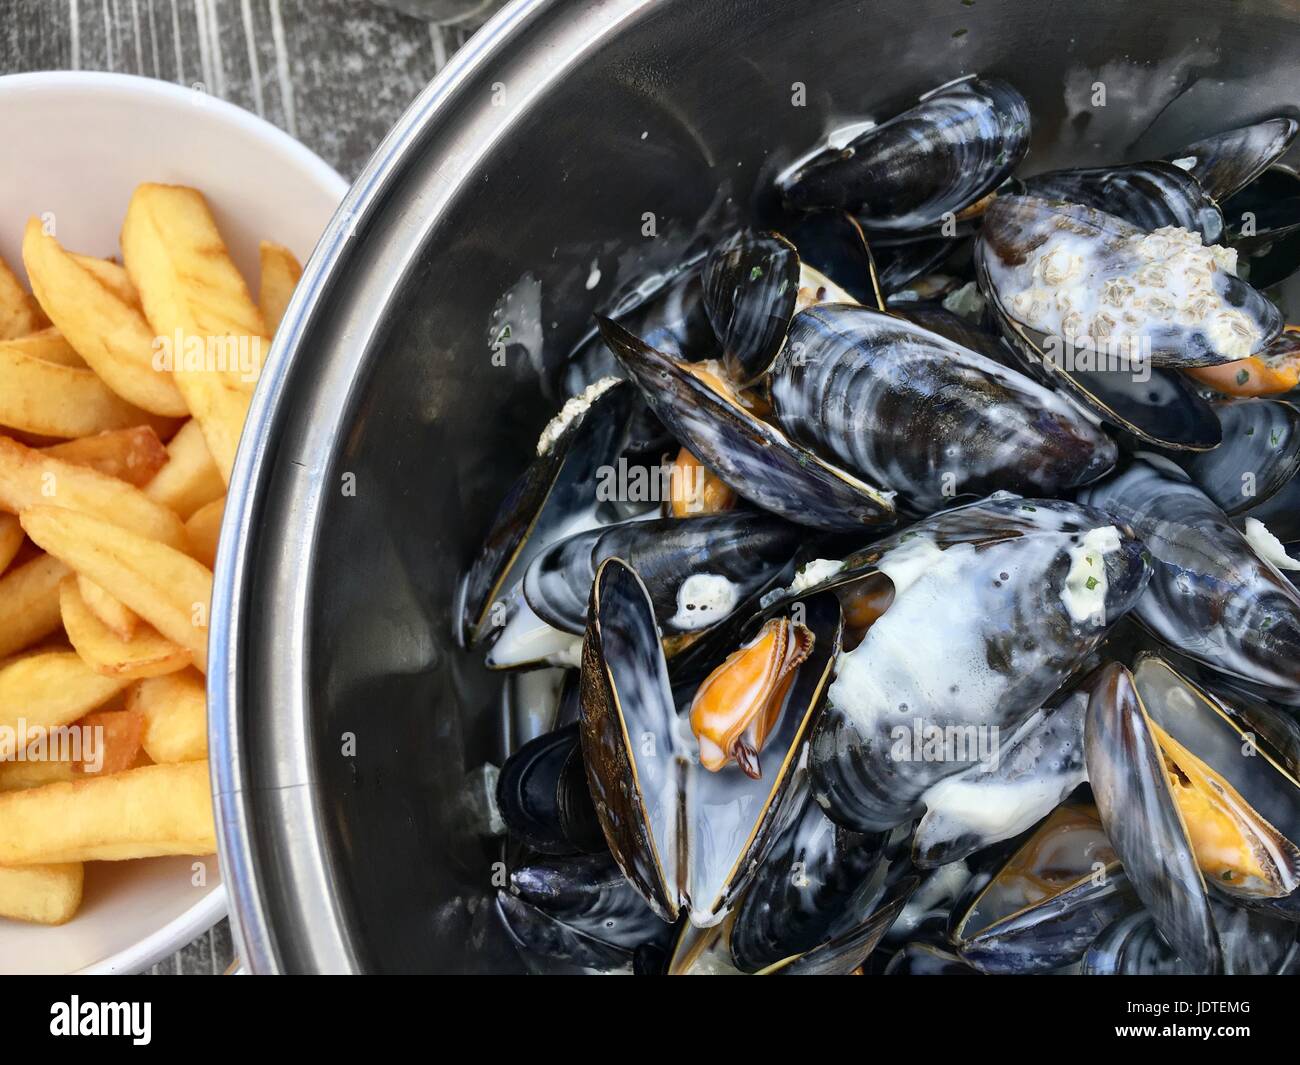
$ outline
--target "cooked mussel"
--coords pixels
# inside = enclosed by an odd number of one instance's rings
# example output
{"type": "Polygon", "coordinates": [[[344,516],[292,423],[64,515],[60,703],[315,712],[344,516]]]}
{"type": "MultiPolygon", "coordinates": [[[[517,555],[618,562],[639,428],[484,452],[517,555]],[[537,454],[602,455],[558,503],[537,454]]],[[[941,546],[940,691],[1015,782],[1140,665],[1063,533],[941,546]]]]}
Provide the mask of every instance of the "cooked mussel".
{"type": "Polygon", "coordinates": [[[797,209],[836,207],[851,211],[870,232],[911,233],[938,227],[945,221],[974,209],[1010,175],[1029,149],[1030,117],[1024,98],[1010,85],[1000,79],[971,77],[942,86],[922,97],[918,104],[887,122],[869,129],[842,148],[826,148],[781,181],[781,190],[788,204],[797,209]]]}
{"type": "Polygon", "coordinates": [[[793,244],[778,234],[741,230],[711,251],[703,270],[704,306],[722,349],[722,360],[732,381],[739,386],[747,386],[763,375],[778,357],[796,303],[800,279],[800,258],[793,244]]]}
{"type": "Polygon", "coordinates": [[[982,280],[1003,311],[1024,326],[1069,345],[1089,344],[1125,354],[1135,364],[1185,367],[1211,365],[1241,359],[1263,350],[1282,330],[1280,311],[1236,274],[1236,252],[1216,245],[1203,246],[1199,235],[1171,226],[1149,232],[1096,208],[1030,196],[1000,196],[986,213],[975,252],[982,280]]]}
{"type": "Polygon", "coordinates": [[[683,444],[742,497],[794,523],[832,530],[858,529],[891,521],[895,508],[889,494],[836,467],[788,439],[777,427],[759,418],[721,377],[702,368],[679,363],[648,345],[611,320],[600,321],[604,338],[641,390],[648,404],[683,444]]]}
{"type": "Polygon", "coordinates": [[[909,321],[864,307],[825,305],[800,312],[791,324],[786,349],[771,378],[773,415],[788,435],[870,482],[898,491],[901,506],[923,515],[998,490],[1048,496],[1061,494],[1097,479],[1112,467],[1118,454],[1114,443],[1073,405],[1023,375],[909,321]]]}
{"type": "Polygon", "coordinates": [[[748,686],[750,698],[712,701],[708,683],[685,695],[680,710],[669,680],[649,593],[633,569],[620,559],[603,561],[593,584],[583,651],[581,736],[589,785],[606,841],[624,873],[660,916],[671,921],[684,911],[697,926],[717,924],[734,903],[769,847],[799,754],[820,702],[839,643],[839,606],[833,596],[809,598],[801,621],[783,619],[762,653],[752,644],[720,664],[712,679],[721,691],[748,686]],[[702,763],[715,749],[725,757],[715,771],[702,763]]]}
{"type": "Polygon", "coordinates": [[[506,760],[498,777],[497,806],[512,834],[534,850],[544,854],[570,854],[605,850],[605,842],[587,786],[577,726],[573,724],[545,734],[526,743],[506,760]]]}
{"type": "Polygon", "coordinates": [[[974,879],[966,896],[956,906],[950,934],[960,957],[984,973],[1021,974],[1053,971],[1078,961],[1103,929],[1138,904],[1095,811],[1083,806],[1060,806],[986,883],[974,879]]]}
{"type": "Polygon", "coordinates": [[[834,588],[852,625],[859,590],[885,577],[892,587],[859,645],[841,655],[824,711],[815,728],[809,752],[814,794],[833,820],[856,831],[879,831],[919,815],[928,789],[996,754],[1002,734],[1012,735],[1076,671],[1107,631],[1139,598],[1150,573],[1133,531],[1097,510],[1060,501],[1004,497],[943,512],[842,561],[800,595],[834,588]]]}
{"type": "Polygon", "coordinates": [[[1197,141],[1166,157],[1171,162],[1190,173],[1210,197],[1221,203],[1251,182],[1286,152],[1300,127],[1296,120],[1286,117],[1277,117],[1219,133],[1197,141]]]}
{"type": "Polygon", "coordinates": [[[1155,570],[1133,613],[1166,645],[1220,672],[1292,700],[1300,698],[1300,592],[1263,559],[1218,506],[1177,467],[1157,457],[1150,462],[1136,461],[1122,473],[1081,493],[1082,500],[1132,525],[1143,539],[1155,570]]]}

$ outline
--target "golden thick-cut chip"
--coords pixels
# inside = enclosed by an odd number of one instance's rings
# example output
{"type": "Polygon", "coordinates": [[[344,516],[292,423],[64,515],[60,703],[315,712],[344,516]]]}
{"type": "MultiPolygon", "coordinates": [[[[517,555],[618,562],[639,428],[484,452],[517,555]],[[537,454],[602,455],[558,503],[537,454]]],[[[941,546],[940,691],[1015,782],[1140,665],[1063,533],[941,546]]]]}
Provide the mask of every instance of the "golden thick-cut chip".
{"type": "Polygon", "coordinates": [[[0,437],[0,510],[17,513],[30,506],[53,505],[99,517],[173,547],[185,548],[186,536],[183,524],[173,511],[149,498],[140,490],[121,480],[24,446],[10,439],[0,437]]]}
{"type": "Polygon", "coordinates": [[[0,575],[3,575],[16,556],[23,543],[25,536],[15,515],[9,514],[0,514],[0,575]]]}
{"type": "Polygon", "coordinates": [[[0,866],[0,917],[47,925],[63,925],[75,915],[81,903],[83,891],[84,867],[80,862],[18,866],[0,866]]]}
{"type": "Polygon", "coordinates": [[[0,865],[16,866],[70,861],[121,860],[169,855],[205,855],[215,853],[216,841],[207,761],[145,766],[105,776],[88,777],[0,795],[0,865]]]}
{"type": "MultiPolygon", "coordinates": [[[[266,323],[230,256],[203,195],[193,188],[144,183],[136,188],[129,205],[121,236],[125,267],[139,293],[146,316],[158,336],[172,338],[178,384],[189,402],[186,380],[197,375],[220,373],[232,388],[251,393],[269,344],[266,323]],[[199,370],[192,368],[188,353],[176,349],[176,339],[187,349],[197,339],[211,356],[199,370]],[[218,352],[226,352],[226,367],[215,365],[218,352]]],[[[190,401],[191,413],[200,416],[190,401]]]]}
{"type": "Polygon", "coordinates": [[[141,623],[137,614],[88,578],[78,575],[76,579],[79,594],[87,609],[105,626],[121,640],[128,641],[134,638],[137,629],[141,623]]]}
{"type": "Polygon", "coordinates": [[[259,248],[261,272],[259,295],[259,305],[266,327],[273,337],[283,317],[285,309],[302,274],[302,266],[289,249],[281,245],[262,240],[259,248]]]}
{"type": "Polygon", "coordinates": [[[162,432],[175,422],[147,413],[118,396],[90,369],[62,364],[29,353],[30,344],[22,340],[0,342],[0,426],[54,438],[82,437],[109,430],[149,425],[162,432]]]}
{"type": "Polygon", "coordinates": [[[17,658],[0,667],[0,760],[10,760],[19,749],[27,747],[43,730],[70,724],[103,705],[130,684],[130,678],[101,676],[89,668],[75,652],[53,651],[32,654],[17,658]]]}
{"type": "Polygon", "coordinates": [[[151,481],[168,460],[168,450],[151,426],[140,426],[129,429],[115,430],[61,443],[41,449],[46,454],[79,465],[87,466],[141,488],[151,481]]]}
{"type": "Polygon", "coordinates": [[[211,571],[184,553],[100,519],[58,507],[34,506],[19,514],[27,535],[39,546],[119,599],[168,639],[190,651],[195,665],[206,672],[208,620],[213,578],[211,571]]]}
{"type": "Polygon", "coordinates": [[[123,302],[140,310],[139,295],[122,265],[114,260],[95,257],[77,253],[70,253],[73,259],[123,302]]]}
{"type": "Polygon", "coordinates": [[[167,445],[168,462],[143,489],[149,497],[173,510],[181,519],[187,519],[204,505],[225,495],[225,483],[213,460],[199,423],[192,418],[182,426],[167,445]]]}
{"type": "Polygon", "coordinates": [[[60,365],[86,369],[86,363],[58,330],[51,326],[37,332],[7,342],[13,351],[60,365]]]}
{"type": "Polygon", "coordinates": [[[60,624],[59,584],[71,572],[66,565],[52,556],[42,554],[8,571],[0,578],[0,660],[32,646],[56,631],[60,624]]]}
{"type": "Polygon", "coordinates": [[[229,387],[216,375],[201,376],[186,373],[178,376],[195,420],[200,424],[212,459],[219,473],[224,490],[229,483],[243,427],[251,402],[251,394],[229,387]]]}
{"type": "Polygon", "coordinates": [[[172,418],[189,412],[170,372],[155,365],[155,334],[139,309],[118,297],[58,244],[55,238],[45,233],[39,220],[31,218],[24,233],[23,256],[34,293],[45,313],[91,369],[116,393],[142,409],[172,418]]]}
{"type": "Polygon", "coordinates": [[[18,338],[45,328],[49,323],[33,298],[22,286],[20,281],[5,261],[0,258],[0,340],[18,338]]]}
{"type": "Polygon", "coordinates": [[[186,668],[191,662],[190,652],[165,638],[150,626],[141,624],[130,639],[123,640],[90,610],[81,596],[76,578],[68,577],[60,586],[61,615],[65,631],[75,651],[90,668],[99,674],[136,679],[160,676],[186,668]]]}
{"type": "Polygon", "coordinates": [[[191,555],[210,569],[214,569],[221,527],[224,514],[225,498],[223,497],[204,506],[194,513],[186,523],[191,555]]]}
{"type": "Polygon", "coordinates": [[[50,783],[72,779],[74,775],[74,763],[70,760],[47,760],[38,761],[0,761],[0,793],[40,786],[50,783]]]}
{"type": "Polygon", "coordinates": [[[144,718],[139,712],[128,709],[95,711],[79,720],[76,725],[86,735],[88,730],[95,737],[89,744],[83,739],[82,757],[74,763],[74,773],[81,775],[106,775],[131,769],[136,765],[143,750],[144,718]]]}
{"type": "Polygon", "coordinates": [[[203,677],[193,669],[142,681],[130,690],[127,706],[144,717],[143,747],[153,761],[158,764],[201,760],[207,757],[206,689],[203,677]]]}

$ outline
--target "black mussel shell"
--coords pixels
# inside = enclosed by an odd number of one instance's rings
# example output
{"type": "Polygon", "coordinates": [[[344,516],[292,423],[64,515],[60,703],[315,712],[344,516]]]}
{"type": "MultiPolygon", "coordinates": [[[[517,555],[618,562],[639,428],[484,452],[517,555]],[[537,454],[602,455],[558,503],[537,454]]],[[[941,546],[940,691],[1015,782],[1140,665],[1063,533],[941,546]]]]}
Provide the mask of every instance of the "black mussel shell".
{"type": "Polygon", "coordinates": [[[871,482],[885,484],[900,493],[900,502],[915,513],[926,514],[999,490],[1054,497],[1095,480],[1112,468],[1118,455],[1115,444],[1074,406],[1025,376],[894,314],[832,303],[802,311],[792,320],[786,349],[772,377],[771,393],[775,417],[788,435],[871,482]]]}
{"type": "Polygon", "coordinates": [[[905,945],[895,953],[884,970],[884,975],[894,976],[969,975],[981,975],[978,971],[955,954],[938,945],[924,942],[914,942],[905,945]]]}
{"type": "MultiPolygon", "coordinates": [[[[1261,398],[1216,401],[1213,406],[1222,427],[1223,443],[1210,451],[1175,459],[1202,491],[1229,516],[1252,513],[1289,487],[1300,467],[1300,410],[1282,401],[1261,398]]],[[[1300,504],[1294,493],[1289,491],[1278,507],[1268,509],[1283,521],[1276,530],[1266,517],[1265,522],[1276,535],[1288,540],[1300,537],[1300,512],[1292,513],[1300,504]]]]}
{"type": "Polygon", "coordinates": [[[789,563],[804,536],[799,527],[760,512],[730,512],[682,520],[673,518],[639,520],[591,530],[555,543],[533,561],[524,577],[524,593],[536,615],[563,632],[580,633],[585,629],[587,604],[596,569],[605,558],[621,557],[637,571],[651,595],[657,621],[667,635],[701,632],[726,618],[789,563]]]}
{"type": "Polygon", "coordinates": [[[1221,203],[1251,182],[1286,152],[1300,127],[1295,119],[1284,117],[1275,117],[1250,125],[1222,132],[1195,142],[1167,156],[1167,160],[1188,171],[1210,197],[1221,203]]]}
{"type": "Polygon", "coordinates": [[[1085,745],[1090,784],[1105,831],[1136,894],[1176,952],[1199,972],[1221,972],[1222,956],[1207,897],[1205,883],[1186,835],[1178,805],[1170,790],[1163,758],[1132,675],[1125,667],[1113,663],[1104,668],[1098,684],[1094,686],[1088,711],[1085,745]]]}
{"type": "Polygon", "coordinates": [[[1194,177],[1181,168],[1164,160],[1107,167],[1055,171],[1034,176],[1024,183],[1029,194],[1050,200],[1068,201],[1105,211],[1147,231],[1166,226],[1175,226],[1200,233],[1206,244],[1221,243],[1224,232],[1224,215],[1194,177]]]}
{"type": "Polygon", "coordinates": [[[514,943],[524,956],[533,961],[541,960],[541,971],[575,974],[602,973],[631,973],[633,964],[632,951],[589,935],[551,916],[540,909],[502,890],[497,893],[496,906],[502,922],[514,943]]]}
{"type": "Polygon", "coordinates": [[[1081,499],[1133,526],[1142,538],[1153,563],[1153,575],[1134,615],[1167,645],[1217,671],[1292,699],[1300,696],[1300,592],[1264,561],[1218,506],[1173,465],[1153,456],[1151,462],[1136,461],[1124,472],[1082,492],[1081,499]]]}
{"type": "Polygon", "coordinates": [[[507,759],[498,777],[497,806],[512,835],[540,853],[554,855],[605,850],[605,842],[588,790],[576,725],[570,725],[529,741],[507,759]]]}
{"type": "Polygon", "coordinates": [[[789,441],[779,430],[720,393],[664,354],[655,350],[611,320],[600,321],[605,338],[642,391],[648,404],[682,443],[743,498],[794,523],[824,529],[853,529],[889,522],[895,514],[891,497],[789,441]]]}
{"type": "Polygon", "coordinates": [[[869,231],[914,232],[935,228],[977,204],[1010,176],[1029,149],[1030,117],[1026,101],[1012,86],[998,79],[969,78],[935,89],[908,111],[859,135],[845,147],[824,149],[780,183],[787,204],[796,209],[835,207],[851,211],[869,231]]]}
{"type": "Polygon", "coordinates": [[[841,210],[815,210],[783,222],[782,231],[796,247],[802,266],[816,271],[839,286],[858,302],[866,306],[880,307],[884,298],[879,283],[878,269],[859,223],[849,214],[841,210]]]}
{"type": "Polygon", "coordinates": [[[800,261],[794,246],[779,234],[740,230],[713,250],[706,261],[703,273],[704,305],[722,349],[723,362],[734,384],[746,386],[761,377],[772,365],[780,351],[790,319],[793,314],[799,287],[800,261]]]}

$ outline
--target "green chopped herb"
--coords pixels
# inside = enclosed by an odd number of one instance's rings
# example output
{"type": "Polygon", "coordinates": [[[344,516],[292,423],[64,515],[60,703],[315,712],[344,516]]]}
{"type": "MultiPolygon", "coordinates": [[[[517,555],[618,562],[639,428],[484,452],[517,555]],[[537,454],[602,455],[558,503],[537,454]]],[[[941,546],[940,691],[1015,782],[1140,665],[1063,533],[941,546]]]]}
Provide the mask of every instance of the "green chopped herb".
{"type": "Polygon", "coordinates": [[[1239,385],[1243,385],[1249,381],[1250,377],[1249,371],[1245,369],[1238,370],[1236,377],[1236,383],[1239,385]]]}
{"type": "Polygon", "coordinates": [[[756,265],[751,269],[749,277],[750,281],[755,281],[762,277],[763,273],[761,266],[756,265]]]}
{"type": "Polygon", "coordinates": [[[1096,577],[1088,576],[1086,583],[1087,590],[1091,591],[1096,589],[1099,583],[1096,577]]]}

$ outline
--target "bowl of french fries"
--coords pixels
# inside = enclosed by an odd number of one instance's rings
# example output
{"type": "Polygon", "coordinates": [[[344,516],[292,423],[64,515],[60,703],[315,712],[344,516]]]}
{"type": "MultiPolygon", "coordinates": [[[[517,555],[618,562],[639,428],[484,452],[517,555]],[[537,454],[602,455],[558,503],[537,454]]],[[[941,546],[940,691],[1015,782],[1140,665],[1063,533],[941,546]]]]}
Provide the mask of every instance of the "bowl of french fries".
{"type": "Polygon", "coordinates": [[[170,954],[219,919],[225,908],[213,820],[206,709],[209,609],[227,485],[256,383],[304,262],[347,187],[342,178],[296,141],[253,115],[194,90],[127,76],[59,73],[0,77],[0,140],[9,163],[0,179],[0,953],[0,972],[135,972],[170,954]]]}

